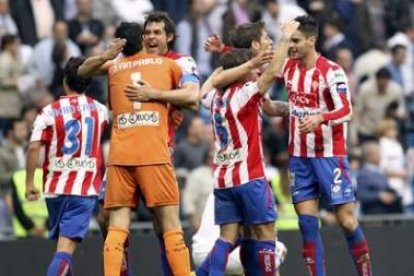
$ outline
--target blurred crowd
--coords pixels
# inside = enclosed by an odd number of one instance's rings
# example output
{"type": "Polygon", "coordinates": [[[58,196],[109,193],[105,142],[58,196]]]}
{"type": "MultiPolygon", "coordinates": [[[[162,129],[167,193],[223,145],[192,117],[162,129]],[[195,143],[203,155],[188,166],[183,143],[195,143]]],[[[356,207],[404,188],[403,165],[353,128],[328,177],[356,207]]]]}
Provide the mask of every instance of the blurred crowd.
{"type": "MultiPolygon", "coordinates": [[[[0,234],[11,228],[11,222],[17,218],[26,230],[26,235],[44,235],[44,229],[33,228],[30,216],[21,218],[25,200],[14,180],[14,175],[25,168],[25,151],[33,122],[38,110],[63,94],[61,69],[70,56],[95,55],[103,51],[111,40],[116,26],[121,21],[144,22],[146,12],[161,10],[168,12],[177,25],[177,37],[174,50],[194,57],[202,80],[206,79],[218,63],[219,57],[202,49],[206,39],[215,33],[227,44],[232,27],[248,22],[263,21],[274,43],[280,38],[280,23],[300,15],[309,14],[317,18],[320,25],[318,51],[339,64],[345,70],[353,96],[354,116],[349,128],[348,147],[353,174],[352,178],[356,187],[361,215],[413,212],[414,168],[414,2],[409,0],[145,0],[0,0],[0,234]]],[[[212,133],[207,111],[202,109],[198,112],[186,111],[183,123],[177,133],[174,161],[182,190],[182,218],[187,219],[194,230],[198,228],[205,202],[212,189],[211,154],[212,133]]],[[[281,220],[281,228],[291,229],[297,227],[290,220],[295,219],[290,200],[287,143],[287,118],[263,118],[263,140],[269,179],[275,192],[281,220]]],[[[107,98],[105,78],[94,78],[87,94],[106,104],[107,98]]],[[[286,100],[286,95],[282,82],[273,87],[272,98],[286,100]]],[[[321,216],[326,224],[335,223],[328,206],[322,205],[321,216]]],[[[137,216],[139,220],[149,219],[149,214],[140,209],[137,216]]]]}

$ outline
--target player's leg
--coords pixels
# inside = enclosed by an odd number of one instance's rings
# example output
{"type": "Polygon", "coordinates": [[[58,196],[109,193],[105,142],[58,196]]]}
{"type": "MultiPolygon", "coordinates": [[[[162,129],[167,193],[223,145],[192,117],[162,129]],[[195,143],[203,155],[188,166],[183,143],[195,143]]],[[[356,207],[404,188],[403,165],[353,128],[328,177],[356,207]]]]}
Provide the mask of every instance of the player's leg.
{"type": "Polygon", "coordinates": [[[104,247],[104,266],[105,276],[120,276],[123,265],[125,243],[128,240],[131,217],[131,208],[136,207],[139,199],[136,196],[136,182],[134,178],[132,167],[114,166],[110,166],[108,169],[106,193],[105,198],[105,208],[109,210],[109,222],[108,233],[104,247]]]}
{"type": "Polygon", "coordinates": [[[336,206],[336,216],[338,221],[344,232],[348,245],[349,251],[353,258],[357,271],[360,276],[371,276],[372,272],[370,260],[370,256],[368,244],[362,229],[361,228],[358,223],[355,212],[355,203],[347,203],[340,205],[336,206]]]}
{"type": "Polygon", "coordinates": [[[257,275],[269,275],[274,276],[276,271],[275,262],[275,238],[276,236],[274,223],[276,219],[275,204],[273,195],[269,185],[265,179],[259,179],[251,181],[237,188],[237,193],[235,193],[236,201],[240,203],[241,211],[246,230],[244,234],[246,238],[241,240],[242,261],[246,274],[254,276],[257,275]]]}
{"type": "Polygon", "coordinates": [[[162,272],[163,276],[171,276],[173,275],[169,264],[168,261],[163,234],[161,230],[160,224],[157,220],[154,214],[153,215],[153,221],[152,219],[153,224],[153,228],[158,240],[159,244],[160,256],[162,272]]]}
{"type": "Polygon", "coordinates": [[[135,175],[138,180],[140,190],[145,200],[147,207],[153,210],[155,217],[159,224],[163,236],[167,258],[172,271],[173,275],[188,276],[191,271],[190,258],[188,249],[184,241],[183,233],[179,217],[179,197],[178,186],[173,169],[171,164],[161,164],[163,165],[143,166],[136,170],[135,175]]]}
{"type": "Polygon", "coordinates": [[[319,231],[319,220],[318,216],[319,212],[318,206],[319,188],[315,178],[310,158],[294,157],[290,158],[291,186],[292,200],[295,206],[295,210],[298,216],[300,230],[303,242],[302,254],[307,268],[311,275],[322,276],[326,274],[325,269],[324,250],[322,240],[319,231]]]}
{"type": "MultiPolygon", "coordinates": [[[[104,204],[106,185],[106,176],[105,174],[104,178],[98,198],[99,208],[99,212],[97,216],[97,221],[104,241],[105,241],[108,233],[109,221],[109,210],[108,210],[104,208],[104,204]]],[[[121,273],[120,276],[128,276],[130,275],[129,262],[129,239],[127,238],[124,245],[124,256],[121,273]]]]}
{"type": "Polygon", "coordinates": [[[229,255],[234,248],[240,232],[240,228],[239,224],[243,219],[240,208],[235,201],[233,193],[237,188],[231,188],[227,189],[214,189],[214,216],[215,224],[220,226],[220,232],[219,236],[210,252],[206,257],[196,271],[197,276],[216,275],[224,275],[229,255]]]}
{"type": "Polygon", "coordinates": [[[72,275],[72,255],[76,248],[76,244],[82,241],[87,232],[89,224],[96,202],[96,197],[64,196],[58,196],[60,197],[47,199],[47,203],[50,219],[50,230],[49,237],[52,239],[58,239],[56,252],[52,261],[49,266],[47,274],[48,276],[65,275],[72,275]]]}
{"type": "Polygon", "coordinates": [[[336,206],[336,216],[344,232],[359,275],[372,275],[368,247],[366,240],[362,231],[358,224],[355,211],[355,193],[351,181],[349,164],[347,158],[343,157],[331,157],[329,158],[318,158],[313,161],[313,165],[319,181],[321,185],[321,192],[329,204],[336,206]]]}

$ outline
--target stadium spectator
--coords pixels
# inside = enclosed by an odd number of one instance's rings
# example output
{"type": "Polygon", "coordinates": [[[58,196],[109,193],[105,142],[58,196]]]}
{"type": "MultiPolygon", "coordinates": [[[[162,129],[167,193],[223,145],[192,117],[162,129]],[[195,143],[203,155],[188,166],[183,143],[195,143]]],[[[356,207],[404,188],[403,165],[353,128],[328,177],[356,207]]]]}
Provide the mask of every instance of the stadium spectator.
{"type": "Polygon", "coordinates": [[[386,66],[391,75],[391,79],[398,84],[399,84],[402,89],[406,90],[405,86],[404,79],[402,72],[402,68],[407,58],[407,49],[404,45],[398,44],[391,48],[391,59],[390,63],[386,66]]]}
{"type": "Polygon", "coordinates": [[[23,44],[27,44],[33,46],[41,39],[49,38],[52,34],[53,25],[55,21],[63,20],[63,15],[64,4],[62,0],[39,0],[35,1],[29,0],[22,0],[16,1],[10,1],[10,8],[12,16],[16,23],[23,44]]]}
{"type": "MultiPolygon", "coordinates": [[[[42,193],[40,193],[42,199],[35,202],[26,201],[25,192],[26,172],[24,168],[15,172],[14,173],[11,180],[12,200],[13,226],[13,230],[15,238],[45,237],[47,232],[48,214],[45,200],[42,193]]],[[[43,182],[43,172],[41,168],[42,164],[35,170],[34,185],[40,191],[42,190],[43,182]]]]}
{"type": "Polygon", "coordinates": [[[6,35],[1,38],[0,69],[0,130],[4,127],[4,123],[11,119],[17,118],[20,116],[23,106],[23,101],[18,89],[18,83],[24,72],[24,68],[19,55],[20,44],[19,39],[16,35],[6,35]]]}
{"type": "Polygon", "coordinates": [[[345,35],[342,31],[341,21],[335,18],[331,18],[326,21],[323,27],[323,31],[325,38],[323,48],[324,53],[327,58],[331,59],[335,59],[335,53],[337,48],[343,48],[345,47],[351,49],[351,50],[355,56],[355,51],[354,46],[345,36],[345,35]]]}
{"type": "Polygon", "coordinates": [[[186,33],[186,36],[178,36],[176,42],[175,47],[178,52],[191,56],[198,61],[198,70],[202,81],[205,80],[212,71],[212,57],[211,53],[204,51],[203,46],[204,42],[213,32],[207,13],[207,7],[203,0],[191,0],[189,3],[189,11],[188,16],[177,24],[177,33],[179,34],[186,33]]]}
{"type": "Polygon", "coordinates": [[[356,77],[359,84],[361,84],[367,80],[374,79],[376,74],[378,70],[384,67],[389,63],[389,59],[388,50],[386,46],[381,44],[376,44],[368,50],[357,57],[356,57],[354,65],[354,72],[356,77]]]}
{"type": "Polygon", "coordinates": [[[64,67],[66,63],[69,58],[67,45],[63,42],[58,41],[54,44],[52,52],[52,60],[54,67],[54,69],[52,81],[48,88],[48,89],[55,99],[57,99],[62,96],[64,96],[63,80],[64,76],[64,67]]]}
{"type": "Polygon", "coordinates": [[[36,78],[38,82],[47,87],[52,83],[53,79],[54,72],[55,66],[52,59],[53,50],[56,43],[62,43],[66,44],[68,52],[68,56],[72,57],[76,57],[82,55],[77,45],[68,38],[68,30],[66,22],[62,21],[57,21],[53,27],[53,37],[45,39],[36,44],[29,66],[30,71],[36,78]]]}
{"type": "Polygon", "coordinates": [[[203,158],[208,150],[208,143],[204,139],[204,131],[205,125],[203,121],[198,117],[194,117],[191,121],[187,131],[186,139],[179,143],[176,147],[174,153],[174,165],[178,168],[184,168],[190,171],[199,166],[203,164],[203,158]]]}
{"type": "Polygon", "coordinates": [[[369,80],[362,84],[357,95],[355,113],[356,113],[355,117],[358,130],[359,142],[361,144],[368,140],[377,140],[376,133],[379,122],[383,119],[386,113],[386,108],[394,101],[398,102],[399,109],[397,113],[399,117],[403,117],[405,113],[402,88],[400,88],[398,84],[391,80],[391,76],[388,70],[382,67],[376,74],[376,78],[369,80]]]}
{"type": "Polygon", "coordinates": [[[262,1],[264,5],[264,9],[263,11],[261,20],[265,23],[265,25],[270,37],[272,38],[275,43],[277,43],[281,37],[282,33],[279,27],[282,23],[292,20],[296,17],[302,15],[306,15],[306,11],[296,4],[288,3],[278,3],[282,1],[276,0],[265,0],[267,1],[262,1]]]}
{"type": "Polygon", "coordinates": [[[0,148],[0,197],[4,197],[10,190],[10,181],[13,174],[16,170],[23,169],[25,168],[25,147],[27,146],[28,138],[28,130],[25,121],[21,118],[10,121],[8,124],[8,126],[5,130],[5,137],[0,148]]]}
{"type": "Polygon", "coordinates": [[[348,81],[349,89],[350,89],[352,98],[356,96],[357,87],[358,85],[358,81],[353,71],[354,60],[354,56],[350,48],[346,47],[341,47],[337,46],[335,50],[334,56],[334,60],[344,71],[347,77],[348,81]]]}
{"type": "Polygon", "coordinates": [[[49,215],[49,238],[57,242],[56,251],[47,271],[47,275],[59,275],[63,272],[70,275],[73,273],[72,256],[79,242],[85,237],[96,202],[99,191],[103,173],[102,168],[103,164],[101,142],[102,135],[108,121],[108,112],[106,107],[91,98],[86,97],[83,93],[89,83],[89,79],[78,77],[78,67],[84,62],[84,58],[72,58],[67,62],[64,72],[64,85],[66,96],[45,107],[36,118],[26,160],[26,199],[30,201],[39,200],[40,191],[35,185],[35,172],[40,155],[42,144],[46,146],[43,167],[43,192],[46,197],[46,203],[49,215]],[[84,135],[75,135],[82,131],[84,135]]]}
{"type": "Polygon", "coordinates": [[[402,67],[402,71],[404,84],[404,94],[407,96],[413,95],[414,91],[414,26],[409,19],[408,21],[402,23],[400,27],[400,31],[387,40],[387,44],[390,49],[397,45],[402,45],[406,47],[407,51],[407,55],[404,63],[402,67]]]}
{"type": "Polygon", "coordinates": [[[191,229],[195,233],[199,227],[201,222],[201,218],[208,196],[212,193],[213,173],[211,168],[212,162],[212,152],[209,150],[205,150],[203,158],[203,163],[199,166],[190,171],[187,177],[186,182],[184,188],[182,192],[182,202],[183,212],[189,220],[191,229]]]}
{"type": "Polygon", "coordinates": [[[401,199],[395,190],[390,187],[387,178],[380,168],[380,148],[378,142],[367,142],[362,147],[362,155],[364,159],[364,164],[362,168],[358,173],[357,178],[357,195],[361,205],[362,214],[378,214],[397,213],[401,213],[402,211],[401,199]]]}
{"type": "Polygon", "coordinates": [[[104,27],[103,23],[99,20],[92,17],[92,0],[77,0],[77,15],[74,19],[70,21],[68,25],[69,31],[69,38],[78,45],[83,55],[85,55],[89,49],[95,45],[100,41],[104,34],[104,27]]]}
{"type": "Polygon", "coordinates": [[[404,153],[401,144],[398,140],[398,130],[396,121],[391,119],[387,119],[380,122],[378,128],[380,152],[380,167],[387,178],[390,187],[397,193],[398,197],[402,199],[402,203],[404,207],[407,207],[413,203],[413,194],[408,182],[408,175],[404,153]]]}
{"type": "Polygon", "coordinates": [[[5,35],[7,34],[14,35],[18,35],[18,30],[15,22],[12,17],[10,13],[9,4],[9,0],[0,0],[0,37],[5,35]]]}
{"type": "Polygon", "coordinates": [[[233,28],[245,23],[258,21],[261,17],[259,6],[256,0],[249,1],[245,0],[228,0],[227,5],[227,10],[223,13],[222,18],[222,23],[223,21],[221,36],[225,44],[228,45],[230,44],[231,34],[233,28]]]}
{"type": "Polygon", "coordinates": [[[138,23],[142,25],[145,19],[145,15],[153,10],[153,5],[150,0],[111,0],[111,5],[114,10],[116,15],[121,21],[126,22],[134,22],[138,23]]]}

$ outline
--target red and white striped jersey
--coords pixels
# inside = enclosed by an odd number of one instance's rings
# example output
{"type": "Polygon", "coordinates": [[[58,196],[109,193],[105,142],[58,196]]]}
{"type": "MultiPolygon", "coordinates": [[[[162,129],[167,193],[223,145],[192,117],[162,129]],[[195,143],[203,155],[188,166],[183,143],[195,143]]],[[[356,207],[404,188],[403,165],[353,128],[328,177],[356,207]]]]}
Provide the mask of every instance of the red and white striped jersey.
{"type": "Polygon", "coordinates": [[[265,177],[264,161],[262,152],[261,137],[261,105],[263,97],[258,88],[256,82],[250,82],[243,85],[236,84],[229,87],[224,93],[220,93],[215,90],[210,91],[203,96],[202,103],[205,107],[211,110],[211,119],[214,132],[215,147],[216,149],[213,163],[214,177],[214,188],[219,189],[235,187],[247,183],[252,180],[265,177]]]}
{"type": "Polygon", "coordinates": [[[289,151],[292,156],[309,157],[322,157],[347,156],[346,144],[347,128],[347,122],[351,119],[352,113],[351,96],[346,75],[340,66],[333,62],[321,56],[319,56],[314,67],[307,69],[303,67],[297,60],[291,59],[287,59],[284,65],[283,71],[283,75],[288,95],[290,111],[289,140],[289,151]],[[299,132],[299,121],[304,117],[315,114],[322,114],[324,121],[314,132],[308,134],[299,132]]]}
{"type": "Polygon", "coordinates": [[[43,188],[45,195],[58,195],[62,194],[69,195],[94,196],[99,193],[104,168],[101,144],[101,140],[102,134],[108,122],[108,112],[106,107],[93,99],[84,95],[78,95],[76,96],[66,96],[43,108],[41,112],[37,117],[35,121],[31,138],[31,142],[40,141],[45,145],[45,157],[43,167],[44,173],[43,188]]]}

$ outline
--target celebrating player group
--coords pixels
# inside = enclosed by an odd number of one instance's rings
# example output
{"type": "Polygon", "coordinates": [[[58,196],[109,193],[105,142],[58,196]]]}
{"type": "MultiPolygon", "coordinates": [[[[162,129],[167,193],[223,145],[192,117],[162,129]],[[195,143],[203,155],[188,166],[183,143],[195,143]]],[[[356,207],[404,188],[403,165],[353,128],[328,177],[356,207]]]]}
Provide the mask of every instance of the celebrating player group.
{"type": "Polygon", "coordinates": [[[318,54],[315,47],[318,36],[318,23],[310,16],[300,16],[279,26],[282,36],[274,47],[262,22],[244,24],[235,28],[230,46],[224,46],[215,34],[206,41],[205,50],[221,54],[220,65],[202,85],[194,59],[171,49],[176,36],[174,23],[165,12],[153,12],[148,15],[143,26],[124,22],[117,27],[113,42],[103,53],[87,58],[71,58],[65,66],[64,75],[65,96],[42,109],[35,121],[27,157],[26,196],[28,200],[38,200],[40,193],[34,186],[34,173],[43,147],[45,148],[43,190],[49,214],[49,238],[56,241],[56,251],[47,270],[47,276],[73,275],[72,257],[77,245],[85,237],[96,203],[101,203],[101,228],[105,241],[103,251],[105,276],[131,276],[128,254],[131,213],[140,201],[152,212],[154,229],[158,238],[163,276],[224,275],[272,276],[279,275],[278,268],[284,260],[287,248],[277,239],[275,225],[277,217],[274,196],[266,176],[262,146],[262,114],[289,117],[289,145],[292,201],[296,211],[303,244],[302,255],[310,276],[326,276],[323,244],[319,233],[318,202],[321,197],[330,204],[343,231],[358,275],[372,276],[368,244],[356,218],[354,189],[350,181],[346,147],[347,125],[353,112],[346,75],[338,65],[318,54]],[[197,110],[200,103],[210,111],[214,138],[213,191],[205,208],[200,228],[195,236],[192,253],[195,266],[192,272],[189,251],[184,239],[179,217],[179,190],[172,162],[174,131],[182,120],[182,108],[197,110]],[[95,75],[105,75],[108,80],[108,95],[112,124],[109,155],[106,169],[102,151],[101,138],[110,118],[106,107],[83,93],[95,75]],[[288,102],[272,101],[266,94],[277,79],[283,79],[288,95],[288,102]]]}

